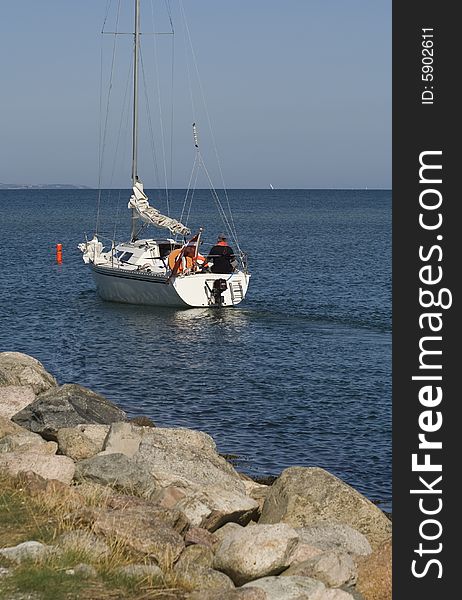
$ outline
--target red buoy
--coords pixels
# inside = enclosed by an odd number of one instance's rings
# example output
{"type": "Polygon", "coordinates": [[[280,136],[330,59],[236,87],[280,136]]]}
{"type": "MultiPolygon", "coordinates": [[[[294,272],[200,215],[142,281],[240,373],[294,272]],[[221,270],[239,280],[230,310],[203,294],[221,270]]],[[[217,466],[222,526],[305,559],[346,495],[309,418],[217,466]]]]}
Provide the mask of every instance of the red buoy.
{"type": "Polygon", "coordinates": [[[56,246],[56,262],[59,264],[63,263],[62,262],[62,245],[61,243],[57,243],[56,246]]]}

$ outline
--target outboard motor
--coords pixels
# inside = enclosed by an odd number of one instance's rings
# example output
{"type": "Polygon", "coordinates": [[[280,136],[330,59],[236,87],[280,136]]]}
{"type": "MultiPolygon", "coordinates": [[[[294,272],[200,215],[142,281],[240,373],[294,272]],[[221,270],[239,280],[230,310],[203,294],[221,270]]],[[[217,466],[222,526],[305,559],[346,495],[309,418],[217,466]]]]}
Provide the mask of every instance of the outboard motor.
{"type": "Polygon", "coordinates": [[[227,283],[225,279],[220,278],[214,281],[211,293],[214,300],[214,304],[218,306],[222,306],[224,301],[223,294],[227,288],[227,283]]]}

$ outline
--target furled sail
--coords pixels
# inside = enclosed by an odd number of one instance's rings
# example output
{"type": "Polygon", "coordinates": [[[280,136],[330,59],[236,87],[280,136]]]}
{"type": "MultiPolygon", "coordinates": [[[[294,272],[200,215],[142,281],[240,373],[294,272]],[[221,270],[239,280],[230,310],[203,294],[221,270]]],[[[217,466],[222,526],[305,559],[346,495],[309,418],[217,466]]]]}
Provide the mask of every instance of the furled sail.
{"type": "Polygon", "coordinates": [[[133,192],[127,207],[136,211],[138,217],[147,223],[160,227],[164,227],[168,229],[173,233],[185,235],[189,235],[191,230],[178,221],[162,214],[156,209],[151,206],[148,201],[148,198],[144,192],[142,181],[137,181],[133,187],[133,192]]]}

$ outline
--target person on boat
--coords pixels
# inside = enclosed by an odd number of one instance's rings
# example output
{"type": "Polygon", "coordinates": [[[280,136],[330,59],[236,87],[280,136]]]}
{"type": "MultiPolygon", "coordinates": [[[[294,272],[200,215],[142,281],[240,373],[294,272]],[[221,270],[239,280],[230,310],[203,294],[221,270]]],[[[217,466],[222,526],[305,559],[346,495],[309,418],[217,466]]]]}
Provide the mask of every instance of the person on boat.
{"type": "Polygon", "coordinates": [[[200,254],[196,254],[196,249],[195,245],[189,245],[184,248],[175,250],[171,252],[168,258],[168,263],[171,270],[173,270],[177,260],[181,260],[181,261],[177,269],[177,273],[185,272],[185,273],[198,271],[207,266],[207,261],[205,257],[200,254]]]}
{"type": "Polygon", "coordinates": [[[213,265],[211,267],[211,272],[216,273],[225,274],[234,272],[234,268],[236,263],[234,252],[232,248],[228,244],[226,234],[220,234],[217,238],[217,243],[212,247],[206,261],[213,261],[213,265]]]}

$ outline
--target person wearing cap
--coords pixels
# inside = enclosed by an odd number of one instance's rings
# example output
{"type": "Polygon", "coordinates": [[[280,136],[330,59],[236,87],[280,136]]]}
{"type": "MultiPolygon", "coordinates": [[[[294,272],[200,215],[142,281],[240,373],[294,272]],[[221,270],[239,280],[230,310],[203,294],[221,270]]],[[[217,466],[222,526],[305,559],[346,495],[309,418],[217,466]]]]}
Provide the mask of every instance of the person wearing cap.
{"type": "Polygon", "coordinates": [[[232,248],[228,244],[226,234],[220,234],[217,238],[217,243],[212,247],[206,261],[212,261],[211,272],[223,274],[231,273],[234,271],[234,267],[236,263],[234,252],[232,248]]]}

